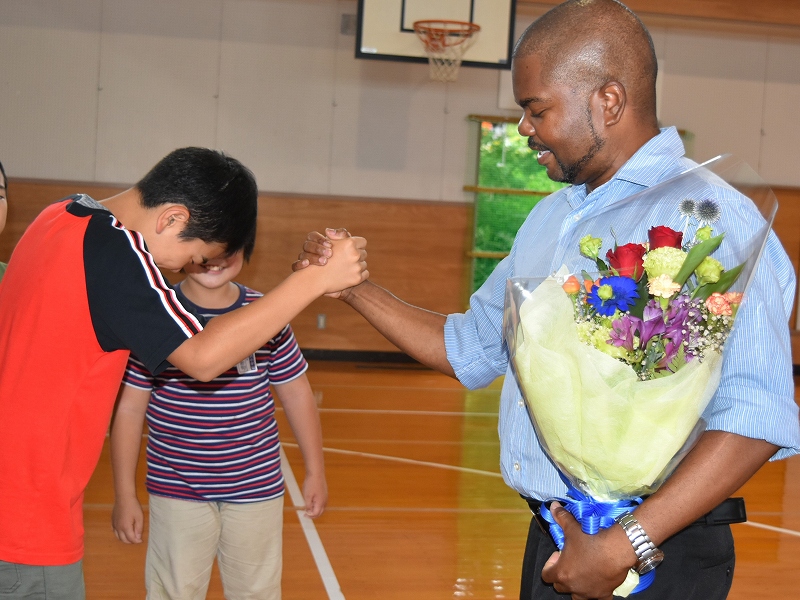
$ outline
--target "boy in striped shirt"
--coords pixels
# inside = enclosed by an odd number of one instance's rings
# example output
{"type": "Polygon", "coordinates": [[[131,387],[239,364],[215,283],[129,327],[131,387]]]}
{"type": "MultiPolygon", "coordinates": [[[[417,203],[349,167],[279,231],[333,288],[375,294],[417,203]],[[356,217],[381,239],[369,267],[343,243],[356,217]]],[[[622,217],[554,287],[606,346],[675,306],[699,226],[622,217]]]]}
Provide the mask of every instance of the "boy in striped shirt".
{"type": "MultiPolygon", "coordinates": [[[[116,499],[111,521],[117,538],[126,543],[142,542],[143,512],[136,494],[136,471],[145,416],[148,422],[147,461],[147,486],[150,512],[145,579],[148,599],[195,600],[205,599],[215,555],[219,566],[226,598],[280,599],[284,479],[280,467],[280,445],[270,384],[274,385],[301,450],[307,471],[303,491],[308,517],[320,516],[327,500],[319,416],[306,373],[307,365],[288,325],[266,345],[209,383],[200,382],[171,366],[155,377],[133,356],[126,370],[110,437],[116,499]]],[[[233,281],[252,250],[251,246],[232,255],[185,267],[187,276],[175,289],[181,303],[208,319],[249,304],[262,294],[233,281]]]]}

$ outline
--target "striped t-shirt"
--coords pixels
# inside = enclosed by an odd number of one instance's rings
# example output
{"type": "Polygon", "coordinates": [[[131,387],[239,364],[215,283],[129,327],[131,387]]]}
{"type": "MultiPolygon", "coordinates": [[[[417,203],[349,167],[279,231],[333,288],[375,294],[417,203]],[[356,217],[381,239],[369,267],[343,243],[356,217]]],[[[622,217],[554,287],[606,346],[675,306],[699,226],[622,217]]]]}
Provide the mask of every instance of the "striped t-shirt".
{"type": "MultiPolygon", "coordinates": [[[[280,447],[270,384],[287,382],[306,372],[307,366],[290,328],[288,324],[280,333],[248,359],[208,383],[195,380],[172,366],[154,378],[135,357],[130,359],[123,383],[142,389],[153,390],[147,412],[149,435],[147,446],[147,488],[150,494],[197,501],[254,502],[278,497],[284,493],[284,482],[280,467],[280,447]]],[[[258,292],[240,285],[240,298],[227,309],[207,309],[194,305],[176,288],[180,301],[203,317],[210,318],[245,305],[262,295],[258,292]]]]}

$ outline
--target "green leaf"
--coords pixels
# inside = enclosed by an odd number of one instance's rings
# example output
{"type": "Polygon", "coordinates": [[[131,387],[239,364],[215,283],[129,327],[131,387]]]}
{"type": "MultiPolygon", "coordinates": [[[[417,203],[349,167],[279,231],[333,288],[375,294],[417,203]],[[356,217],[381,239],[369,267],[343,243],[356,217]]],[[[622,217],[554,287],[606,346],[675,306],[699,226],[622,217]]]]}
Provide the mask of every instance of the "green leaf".
{"type": "Polygon", "coordinates": [[[716,292],[720,293],[724,293],[735,283],[744,267],[744,263],[736,267],[721,274],[720,278],[716,283],[703,285],[697,288],[692,296],[702,300],[706,300],[712,294],[716,292]]]}
{"type": "Polygon", "coordinates": [[[647,275],[645,272],[637,284],[637,290],[639,294],[639,298],[629,310],[631,315],[641,319],[643,316],[643,311],[650,298],[649,298],[647,285],[648,281],[647,275]]]}
{"type": "Polygon", "coordinates": [[[695,270],[705,257],[709,255],[718,248],[725,235],[724,233],[699,243],[691,248],[679,272],[674,281],[682,286],[695,270]]]}
{"type": "Polygon", "coordinates": [[[683,345],[681,345],[676,355],[670,363],[668,369],[674,373],[687,364],[683,345]]]}
{"type": "Polygon", "coordinates": [[[681,345],[676,355],[665,370],[659,372],[655,372],[652,379],[655,379],[671,375],[687,364],[683,345],[681,345]]]}
{"type": "Polygon", "coordinates": [[[596,264],[598,268],[598,269],[601,273],[605,273],[609,271],[610,270],[608,266],[602,259],[598,258],[596,260],[596,264]]]}

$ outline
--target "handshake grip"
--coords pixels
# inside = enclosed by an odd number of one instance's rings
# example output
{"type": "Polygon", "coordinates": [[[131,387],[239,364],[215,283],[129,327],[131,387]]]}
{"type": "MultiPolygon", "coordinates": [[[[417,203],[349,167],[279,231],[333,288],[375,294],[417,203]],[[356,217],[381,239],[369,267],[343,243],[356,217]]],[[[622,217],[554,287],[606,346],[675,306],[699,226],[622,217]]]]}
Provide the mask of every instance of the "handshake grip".
{"type": "Polygon", "coordinates": [[[311,232],[307,236],[297,260],[291,265],[294,272],[313,266],[326,267],[319,275],[325,279],[325,294],[338,298],[341,291],[355,286],[366,280],[369,276],[367,265],[366,239],[356,236],[352,236],[344,229],[326,229],[327,236],[317,232],[311,232]]]}

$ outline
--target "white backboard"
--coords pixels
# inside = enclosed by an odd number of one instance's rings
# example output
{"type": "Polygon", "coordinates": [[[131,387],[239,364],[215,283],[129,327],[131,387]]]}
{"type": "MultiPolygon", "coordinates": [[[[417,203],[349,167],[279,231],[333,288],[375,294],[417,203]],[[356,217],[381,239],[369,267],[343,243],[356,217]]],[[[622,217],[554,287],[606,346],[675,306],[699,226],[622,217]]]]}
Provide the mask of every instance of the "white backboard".
{"type": "Polygon", "coordinates": [[[471,22],[482,27],[474,43],[467,51],[461,65],[509,69],[514,30],[515,0],[359,0],[356,45],[356,57],[421,62],[428,62],[423,46],[413,29],[413,22],[420,20],[443,20],[471,22]]]}

